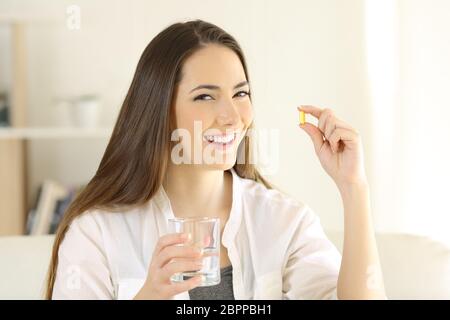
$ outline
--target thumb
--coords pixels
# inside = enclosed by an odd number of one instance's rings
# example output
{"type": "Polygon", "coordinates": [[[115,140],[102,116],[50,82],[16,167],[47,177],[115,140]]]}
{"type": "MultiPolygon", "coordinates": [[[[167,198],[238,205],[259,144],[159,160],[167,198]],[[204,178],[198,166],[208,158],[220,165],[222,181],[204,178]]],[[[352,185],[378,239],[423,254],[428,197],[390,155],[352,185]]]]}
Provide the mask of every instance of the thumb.
{"type": "Polygon", "coordinates": [[[309,123],[305,123],[300,125],[300,129],[301,127],[310,137],[313,143],[316,154],[318,154],[324,142],[323,136],[320,130],[315,126],[309,123]]]}

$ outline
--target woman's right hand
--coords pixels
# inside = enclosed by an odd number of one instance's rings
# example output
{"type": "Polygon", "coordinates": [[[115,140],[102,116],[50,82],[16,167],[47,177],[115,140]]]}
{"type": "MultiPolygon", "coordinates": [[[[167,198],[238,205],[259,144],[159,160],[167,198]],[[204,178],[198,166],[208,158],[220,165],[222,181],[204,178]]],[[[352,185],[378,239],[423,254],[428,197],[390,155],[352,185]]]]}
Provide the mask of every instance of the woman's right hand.
{"type": "Polygon", "coordinates": [[[171,282],[170,277],[176,273],[202,269],[202,253],[200,249],[188,245],[184,246],[179,245],[189,241],[189,234],[182,233],[166,234],[160,238],[155,248],[149,268],[147,278],[143,286],[134,299],[171,299],[178,294],[192,289],[198,286],[201,282],[201,276],[193,277],[186,281],[175,283],[171,282]]]}

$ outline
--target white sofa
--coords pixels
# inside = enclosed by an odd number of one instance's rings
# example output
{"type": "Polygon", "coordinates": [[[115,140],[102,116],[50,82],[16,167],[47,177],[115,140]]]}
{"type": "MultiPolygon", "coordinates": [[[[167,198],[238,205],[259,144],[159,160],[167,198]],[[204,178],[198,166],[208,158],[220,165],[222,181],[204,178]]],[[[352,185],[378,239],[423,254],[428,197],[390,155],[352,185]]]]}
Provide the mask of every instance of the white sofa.
{"type": "Polygon", "coordinates": [[[50,259],[52,246],[54,237],[50,236],[28,236],[0,237],[0,299],[42,299],[44,295],[43,285],[50,259]]]}
{"type": "MultiPolygon", "coordinates": [[[[423,237],[399,234],[378,234],[377,240],[384,277],[387,294],[390,299],[450,299],[450,247],[423,237]]],[[[34,237],[21,236],[17,237],[0,237],[0,299],[43,299],[44,285],[44,280],[46,276],[54,236],[44,236],[34,237]]],[[[328,236],[340,250],[342,244],[342,232],[327,231],[328,236]]]]}
{"type": "MultiPolygon", "coordinates": [[[[383,274],[386,292],[389,299],[450,299],[450,246],[423,236],[407,234],[398,234],[385,233],[376,235],[377,243],[383,274]]],[[[327,234],[331,241],[341,250],[342,246],[343,238],[342,232],[327,231],[327,234]]]]}

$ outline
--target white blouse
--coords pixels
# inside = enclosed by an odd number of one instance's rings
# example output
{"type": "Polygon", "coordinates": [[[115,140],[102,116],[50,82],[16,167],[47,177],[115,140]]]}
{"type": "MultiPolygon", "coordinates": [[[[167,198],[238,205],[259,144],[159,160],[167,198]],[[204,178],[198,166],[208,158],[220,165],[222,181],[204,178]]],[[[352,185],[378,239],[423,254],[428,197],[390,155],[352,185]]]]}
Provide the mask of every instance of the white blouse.
{"type": "MultiPolygon", "coordinates": [[[[276,190],[270,190],[255,181],[239,177],[235,171],[231,169],[233,179],[232,188],[233,199],[229,218],[223,230],[222,243],[227,249],[233,269],[233,290],[235,299],[337,299],[336,289],[341,257],[335,246],[327,238],[322,229],[319,218],[308,206],[289,197],[276,190]]],[[[162,187],[143,207],[125,212],[107,212],[96,210],[87,211],[72,222],[59,249],[59,260],[52,299],[133,299],[144,283],[154,248],[160,236],[168,232],[167,219],[174,217],[167,195],[162,187]]],[[[187,291],[173,297],[177,299],[190,299],[187,291]]]]}

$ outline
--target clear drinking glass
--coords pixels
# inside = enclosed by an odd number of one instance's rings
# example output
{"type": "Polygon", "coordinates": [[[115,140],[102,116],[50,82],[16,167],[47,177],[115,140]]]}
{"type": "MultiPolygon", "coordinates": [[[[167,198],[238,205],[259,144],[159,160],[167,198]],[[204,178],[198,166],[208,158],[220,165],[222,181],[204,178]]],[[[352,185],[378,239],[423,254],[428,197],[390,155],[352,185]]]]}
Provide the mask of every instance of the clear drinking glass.
{"type": "Polygon", "coordinates": [[[194,218],[177,218],[169,219],[169,229],[170,233],[187,233],[191,234],[190,240],[179,246],[188,245],[195,246],[203,251],[203,267],[197,271],[189,271],[175,274],[171,277],[171,281],[176,282],[181,282],[187,280],[192,277],[200,275],[202,279],[200,286],[211,286],[220,283],[220,218],[199,217],[194,218]]]}

